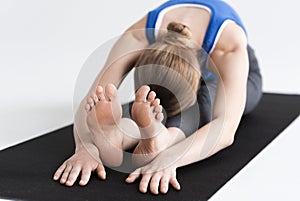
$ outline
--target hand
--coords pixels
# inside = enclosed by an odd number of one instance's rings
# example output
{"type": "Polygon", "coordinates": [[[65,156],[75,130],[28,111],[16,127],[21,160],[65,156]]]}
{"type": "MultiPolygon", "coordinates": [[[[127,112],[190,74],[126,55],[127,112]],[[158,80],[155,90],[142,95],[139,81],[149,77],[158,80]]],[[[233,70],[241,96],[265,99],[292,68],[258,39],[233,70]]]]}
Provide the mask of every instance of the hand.
{"type": "Polygon", "coordinates": [[[65,185],[68,186],[72,186],[75,182],[79,176],[80,172],[81,174],[81,179],[79,183],[79,185],[83,186],[87,184],[90,178],[92,172],[96,171],[97,174],[100,179],[105,180],[106,176],[105,168],[104,167],[99,157],[93,157],[89,152],[85,150],[81,150],[81,151],[74,152],[76,153],[68,159],[59,167],[55,173],[53,179],[55,180],[59,180],[60,178],[60,183],[65,185]]]}
{"type": "Polygon", "coordinates": [[[168,193],[169,184],[171,184],[176,190],[180,190],[180,185],[176,177],[176,167],[174,166],[162,166],[163,164],[158,160],[154,159],[152,162],[145,166],[137,169],[129,175],[127,179],[126,180],[127,183],[132,183],[141,176],[142,176],[139,187],[139,191],[143,193],[147,193],[148,185],[150,188],[150,192],[154,194],[159,194],[159,191],[164,194],[168,193]]]}

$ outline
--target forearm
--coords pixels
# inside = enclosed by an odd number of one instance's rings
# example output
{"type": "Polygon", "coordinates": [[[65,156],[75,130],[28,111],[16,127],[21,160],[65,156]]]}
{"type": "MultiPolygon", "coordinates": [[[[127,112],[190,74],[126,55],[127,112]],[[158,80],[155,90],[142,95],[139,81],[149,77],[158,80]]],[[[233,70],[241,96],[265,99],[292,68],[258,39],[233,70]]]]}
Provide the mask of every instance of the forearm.
{"type": "Polygon", "coordinates": [[[234,139],[234,135],[241,119],[244,109],[246,101],[248,66],[247,53],[244,47],[226,53],[215,56],[215,62],[218,68],[219,76],[215,102],[213,110],[213,120],[204,126],[180,143],[169,149],[167,153],[169,156],[181,153],[181,155],[176,158],[176,164],[178,167],[193,163],[207,158],[232,144],[234,139]]]}
{"type": "Polygon", "coordinates": [[[96,91],[97,86],[100,85],[103,87],[110,83],[114,84],[117,88],[120,85],[123,79],[126,75],[132,68],[135,62],[142,50],[146,45],[145,41],[141,41],[137,40],[135,36],[131,33],[124,33],[112,48],[103,68],[95,80],[87,93],[85,98],[82,101],[77,111],[76,111],[74,127],[74,135],[75,139],[76,147],[80,148],[84,144],[93,144],[91,136],[86,120],[87,114],[85,110],[86,98],[96,91]]]}
{"type": "Polygon", "coordinates": [[[163,157],[165,161],[165,159],[169,160],[169,163],[175,164],[176,167],[180,167],[196,162],[200,161],[207,158],[232,144],[233,140],[234,133],[236,129],[229,126],[221,119],[215,119],[201,128],[195,132],[189,137],[175,145],[166,150],[157,157],[163,157]]]}
{"type": "Polygon", "coordinates": [[[118,40],[114,45],[111,50],[106,61],[102,70],[99,74],[92,86],[90,91],[94,91],[97,85],[105,86],[110,83],[114,84],[118,88],[122,81],[130,70],[132,69],[141,53],[148,45],[146,40],[139,39],[134,35],[142,31],[133,31],[131,32],[125,32],[118,40]]]}
{"type": "Polygon", "coordinates": [[[75,143],[75,150],[77,151],[90,148],[95,146],[92,139],[91,134],[87,125],[86,120],[87,114],[84,108],[85,105],[83,100],[82,102],[79,106],[77,111],[74,117],[74,121],[73,132],[75,143]]]}

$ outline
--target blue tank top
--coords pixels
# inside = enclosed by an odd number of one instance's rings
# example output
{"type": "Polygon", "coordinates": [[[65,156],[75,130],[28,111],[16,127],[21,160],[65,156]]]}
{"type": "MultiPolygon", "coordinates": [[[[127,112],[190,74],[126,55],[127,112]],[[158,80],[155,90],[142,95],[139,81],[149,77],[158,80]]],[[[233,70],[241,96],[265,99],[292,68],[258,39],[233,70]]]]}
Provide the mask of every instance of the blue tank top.
{"type": "Polygon", "coordinates": [[[234,22],[240,26],[244,30],[246,35],[246,30],[240,18],[233,8],[228,5],[228,4],[221,0],[169,0],[155,9],[149,12],[146,25],[146,35],[148,40],[150,44],[155,42],[155,28],[160,28],[157,25],[157,21],[161,12],[165,10],[174,6],[186,6],[184,5],[199,7],[206,9],[210,12],[210,21],[203,41],[202,48],[209,54],[211,53],[220,34],[222,30],[222,26],[229,20],[234,22]]]}

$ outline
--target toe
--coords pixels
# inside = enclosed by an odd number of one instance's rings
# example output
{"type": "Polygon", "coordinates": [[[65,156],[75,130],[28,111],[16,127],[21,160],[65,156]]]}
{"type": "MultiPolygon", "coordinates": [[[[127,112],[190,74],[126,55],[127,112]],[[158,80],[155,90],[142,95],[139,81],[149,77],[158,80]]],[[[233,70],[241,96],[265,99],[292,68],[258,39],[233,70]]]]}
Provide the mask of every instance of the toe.
{"type": "Polygon", "coordinates": [[[156,94],[154,91],[151,91],[148,95],[148,101],[151,102],[155,100],[156,94]]]}
{"type": "Polygon", "coordinates": [[[105,100],[105,98],[104,91],[102,86],[97,86],[96,91],[96,97],[97,95],[99,102],[101,100],[105,100]]]}
{"type": "Polygon", "coordinates": [[[157,113],[162,113],[162,106],[160,105],[154,107],[154,112],[157,113]]]}
{"type": "Polygon", "coordinates": [[[97,95],[96,94],[96,93],[93,93],[91,96],[91,97],[94,101],[95,105],[99,100],[97,95]]]}
{"type": "Polygon", "coordinates": [[[140,102],[145,102],[148,94],[150,90],[150,87],[145,85],[141,87],[141,89],[140,87],[136,93],[135,101],[140,102]]]}
{"type": "Polygon", "coordinates": [[[105,93],[107,97],[110,101],[114,99],[117,95],[117,91],[116,87],[112,84],[107,84],[109,85],[106,85],[105,89],[105,93]]]}
{"type": "Polygon", "coordinates": [[[152,106],[156,107],[160,105],[160,100],[161,99],[157,98],[155,99],[151,102],[151,106],[152,106]]]}
{"type": "Polygon", "coordinates": [[[91,106],[88,104],[86,104],[85,107],[86,112],[89,112],[91,110],[91,106]]]}
{"type": "Polygon", "coordinates": [[[92,97],[89,97],[87,101],[87,103],[91,106],[89,107],[93,108],[95,104],[94,105],[94,101],[92,97]]]}
{"type": "Polygon", "coordinates": [[[159,121],[161,121],[165,118],[164,117],[163,113],[158,113],[157,115],[156,113],[155,119],[159,121]]]}

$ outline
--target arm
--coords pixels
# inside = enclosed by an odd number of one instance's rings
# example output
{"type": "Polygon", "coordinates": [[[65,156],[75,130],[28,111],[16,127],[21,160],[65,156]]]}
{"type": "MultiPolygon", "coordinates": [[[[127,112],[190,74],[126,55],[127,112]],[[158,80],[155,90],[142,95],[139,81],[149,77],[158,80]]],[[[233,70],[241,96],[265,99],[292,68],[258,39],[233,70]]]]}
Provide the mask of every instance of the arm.
{"type": "MultiPolygon", "coordinates": [[[[247,81],[249,66],[246,45],[247,47],[247,41],[243,32],[234,24],[232,24],[233,26],[225,29],[222,34],[222,41],[220,41],[212,55],[212,59],[218,72],[214,72],[219,76],[218,82],[216,98],[213,113],[213,120],[198,130],[189,138],[182,142],[182,145],[178,144],[178,148],[181,146],[188,146],[190,147],[182,158],[178,162],[178,167],[202,160],[233,144],[235,133],[239,124],[245,107],[246,99],[247,81]],[[227,32],[231,30],[231,34],[227,32]]],[[[169,151],[174,153],[172,150],[169,151]]]]}
{"type": "Polygon", "coordinates": [[[189,137],[166,150],[157,156],[150,164],[138,169],[127,178],[126,182],[132,182],[142,174],[143,176],[140,186],[140,191],[145,192],[149,184],[151,192],[157,194],[159,185],[161,192],[166,193],[168,189],[168,182],[176,189],[181,189],[176,178],[176,168],[202,160],[210,156],[227,147],[233,143],[235,133],[240,121],[245,106],[246,98],[246,90],[248,70],[248,63],[245,34],[239,29],[230,24],[223,32],[216,48],[212,56],[212,58],[216,66],[215,73],[219,78],[215,103],[213,113],[213,120],[198,130],[189,137]],[[231,29],[231,33],[227,32],[231,29]]]}
{"type": "MultiPolygon", "coordinates": [[[[86,185],[90,177],[92,171],[96,171],[98,175],[101,179],[106,179],[104,167],[99,157],[99,152],[97,148],[94,144],[88,127],[86,121],[87,114],[85,108],[86,98],[84,98],[80,104],[75,116],[74,125],[74,136],[76,149],[74,155],[68,159],[59,167],[54,176],[54,180],[60,180],[61,183],[68,186],[72,186],[81,172],[81,178],[80,185],[86,185]]],[[[115,44],[111,50],[104,67],[95,80],[86,97],[88,97],[90,93],[94,92],[97,86],[100,85],[104,86],[111,82],[118,87],[119,85],[126,74],[132,69],[133,65],[141,52],[148,44],[146,39],[144,30],[146,21],[146,16],[127,30],[126,30],[115,44]]]]}
{"type": "MultiPolygon", "coordinates": [[[[98,85],[105,86],[110,83],[114,84],[115,86],[119,86],[124,77],[132,68],[136,60],[142,51],[148,44],[145,34],[144,30],[146,21],[146,17],[145,17],[126,30],[112,48],[103,68],[95,80],[88,93],[86,97],[89,97],[89,94],[95,91],[98,85]]],[[[83,144],[87,143],[88,144],[92,143],[90,135],[89,130],[86,123],[86,117],[85,106],[87,100],[83,99],[76,113],[75,118],[75,124],[77,131],[77,135],[74,131],[75,145],[76,143],[76,149],[81,149],[83,144]]]]}

